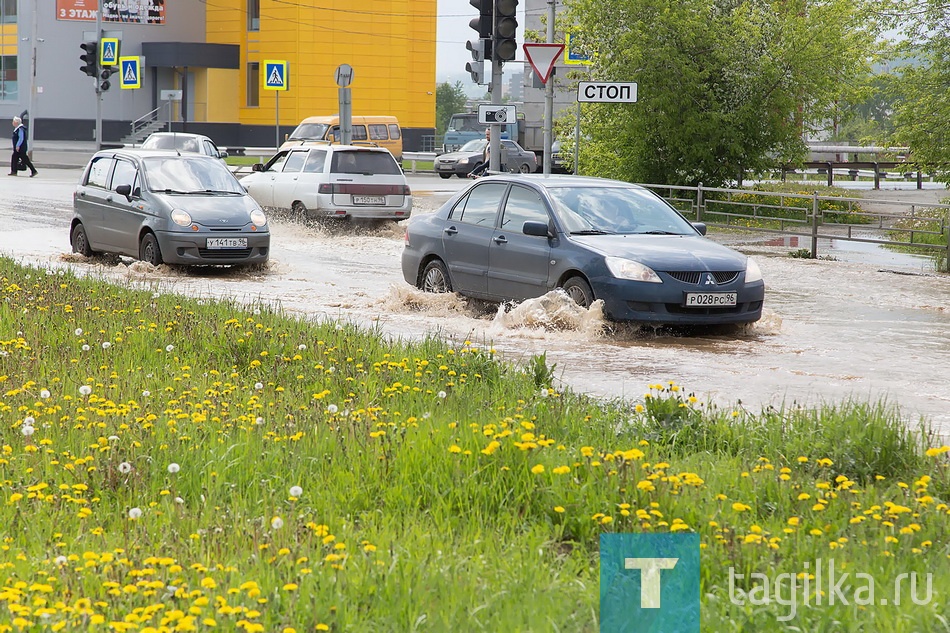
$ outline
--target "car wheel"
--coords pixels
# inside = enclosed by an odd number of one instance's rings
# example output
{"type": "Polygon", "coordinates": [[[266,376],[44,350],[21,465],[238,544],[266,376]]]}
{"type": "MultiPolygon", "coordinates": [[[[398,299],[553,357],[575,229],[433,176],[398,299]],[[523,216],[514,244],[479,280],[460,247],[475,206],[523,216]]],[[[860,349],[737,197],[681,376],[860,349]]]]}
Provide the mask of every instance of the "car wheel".
{"type": "Polygon", "coordinates": [[[307,215],[307,208],[303,203],[299,201],[295,201],[292,206],[291,211],[290,220],[296,222],[302,222],[306,219],[307,215]]]}
{"type": "Polygon", "coordinates": [[[439,176],[443,179],[447,179],[451,178],[452,174],[446,173],[440,173],[439,176]]]}
{"type": "Polygon", "coordinates": [[[441,260],[436,259],[429,262],[424,269],[421,278],[420,289],[425,292],[434,293],[443,293],[452,292],[452,287],[447,270],[444,264],[441,260]]]}
{"type": "Polygon", "coordinates": [[[530,167],[527,163],[524,163],[520,165],[519,169],[520,173],[525,174],[527,174],[531,172],[531,168],[530,167]]]}
{"type": "Polygon", "coordinates": [[[575,276],[568,279],[561,287],[575,303],[582,307],[587,308],[591,306],[595,299],[593,292],[588,282],[579,276],[575,276]]]}
{"type": "Polygon", "coordinates": [[[139,255],[139,259],[154,266],[158,266],[162,264],[163,260],[159,244],[155,235],[149,232],[144,235],[140,243],[139,255]]]}
{"type": "Polygon", "coordinates": [[[70,243],[71,241],[72,251],[86,257],[91,257],[94,253],[89,244],[88,238],[84,227],[81,223],[77,223],[75,227],[72,229],[70,243]]]}

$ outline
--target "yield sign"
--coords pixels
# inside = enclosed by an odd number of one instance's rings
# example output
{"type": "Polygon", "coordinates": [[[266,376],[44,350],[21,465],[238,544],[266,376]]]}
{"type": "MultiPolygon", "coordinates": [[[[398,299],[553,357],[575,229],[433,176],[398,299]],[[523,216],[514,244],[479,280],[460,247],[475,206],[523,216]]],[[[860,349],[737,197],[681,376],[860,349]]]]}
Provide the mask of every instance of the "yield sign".
{"type": "Polygon", "coordinates": [[[564,44],[542,43],[526,43],[522,44],[527,59],[542,83],[546,83],[551,73],[558,58],[564,49],[564,44]]]}

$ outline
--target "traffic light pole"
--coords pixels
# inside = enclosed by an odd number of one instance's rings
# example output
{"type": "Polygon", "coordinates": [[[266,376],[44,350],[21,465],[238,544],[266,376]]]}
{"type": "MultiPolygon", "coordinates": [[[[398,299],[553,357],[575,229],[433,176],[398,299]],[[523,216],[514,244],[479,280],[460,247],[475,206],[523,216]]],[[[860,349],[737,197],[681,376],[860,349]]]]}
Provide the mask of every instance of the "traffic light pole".
{"type": "MultiPolygon", "coordinates": [[[[493,42],[492,46],[490,91],[492,105],[501,105],[501,101],[503,69],[503,62],[498,60],[493,42]]],[[[489,128],[491,132],[489,143],[489,171],[496,172],[500,170],[500,148],[501,126],[496,123],[491,123],[489,128]]],[[[492,34],[496,33],[497,25],[497,12],[492,10],[492,34]]]]}
{"type": "MultiPolygon", "coordinates": [[[[96,151],[101,150],[102,132],[102,95],[100,89],[99,78],[98,74],[99,70],[98,61],[95,66],[97,71],[94,79],[96,102],[96,116],[95,141],[96,151]]],[[[96,41],[101,43],[102,37],[102,7],[104,3],[101,1],[97,7],[96,16],[96,41]]]]}

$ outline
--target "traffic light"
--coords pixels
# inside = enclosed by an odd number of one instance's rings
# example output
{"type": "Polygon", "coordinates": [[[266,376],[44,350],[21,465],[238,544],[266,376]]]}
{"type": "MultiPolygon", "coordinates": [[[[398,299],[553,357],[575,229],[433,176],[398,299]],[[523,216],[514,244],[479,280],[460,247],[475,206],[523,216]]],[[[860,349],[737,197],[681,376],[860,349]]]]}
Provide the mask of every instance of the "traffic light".
{"type": "Polygon", "coordinates": [[[117,68],[113,66],[103,67],[101,71],[99,76],[101,80],[99,84],[99,91],[102,92],[108,91],[111,86],[109,79],[111,75],[117,72],[117,68]]]}
{"type": "Polygon", "coordinates": [[[493,0],[470,0],[470,4],[479,10],[479,16],[470,21],[470,27],[477,31],[479,39],[487,39],[491,38],[492,32],[493,6],[493,0]]]}
{"type": "Polygon", "coordinates": [[[492,45],[491,50],[493,54],[492,59],[499,62],[511,61],[515,59],[518,47],[515,39],[518,23],[516,17],[518,0],[494,0],[494,27],[492,35],[492,45]]]}
{"type": "Polygon", "coordinates": [[[98,41],[88,41],[80,45],[84,53],[79,57],[84,64],[80,69],[87,75],[95,78],[98,74],[98,41]]]}
{"type": "Polygon", "coordinates": [[[471,51],[472,55],[473,61],[467,63],[465,68],[471,75],[473,82],[477,84],[483,84],[487,83],[485,80],[484,66],[485,54],[484,50],[486,43],[490,40],[481,39],[477,40],[469,40],[466,44],[466,48],[471,51]]]}

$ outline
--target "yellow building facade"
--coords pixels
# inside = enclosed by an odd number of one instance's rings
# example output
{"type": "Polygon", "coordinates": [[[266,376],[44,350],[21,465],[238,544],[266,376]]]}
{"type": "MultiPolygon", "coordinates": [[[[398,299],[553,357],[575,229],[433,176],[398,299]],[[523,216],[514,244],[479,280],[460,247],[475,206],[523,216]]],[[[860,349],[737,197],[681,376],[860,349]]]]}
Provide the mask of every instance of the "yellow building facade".
{"type": "Polygon", "coordinates": [[[244,126],[275,126],[278,109],[281,127],[294,125],[307,116],[338,114],[339,96],[334,73],[341,64],[348,64],[355,70],[351,88],[353,115],[395,115],[409,137],[413,130],[432,130],[435,124],[436,0],[220,0],[206,4],[206,42],[240,46],[241,70],[207,69],[196,76],[196,102],[206,104],[205,121],[237,122],[244,126]],[[283,92],[263,89],[265,61],[282,60],[288,63],[288,89],[283,92]]]}

